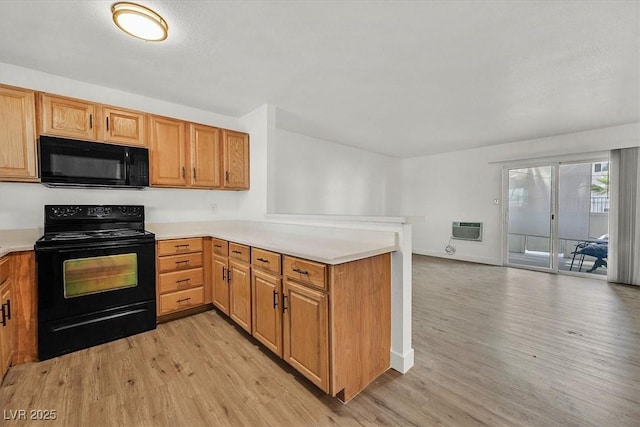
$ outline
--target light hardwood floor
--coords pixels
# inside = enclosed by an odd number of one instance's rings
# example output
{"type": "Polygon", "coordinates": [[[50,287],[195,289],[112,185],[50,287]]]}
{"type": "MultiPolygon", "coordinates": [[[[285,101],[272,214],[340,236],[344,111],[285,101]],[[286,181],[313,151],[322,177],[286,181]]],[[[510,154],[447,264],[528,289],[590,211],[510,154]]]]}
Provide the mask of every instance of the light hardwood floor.
{"type": "MultiPolygon", "coordinates": [[[[640,417],[640,288],[608,284],[600,280],[572,277],[414,256],[413,279],[413,336],[416,364],[405,376],[390,370],[346,405],[324,395],[214,311],[159,325],[157,330],[43,362],[12,367],[0,389],[1,415],[8,415],[11,410],[56,409],[58,420],[39,423],[48,426],[237,426],[347,426],[358,425],[423,426],[439,425],[452,426],[639,426],[640,417]]],[[[23,426],[33,422],[0,420],[0,425],[23,426]]]]}

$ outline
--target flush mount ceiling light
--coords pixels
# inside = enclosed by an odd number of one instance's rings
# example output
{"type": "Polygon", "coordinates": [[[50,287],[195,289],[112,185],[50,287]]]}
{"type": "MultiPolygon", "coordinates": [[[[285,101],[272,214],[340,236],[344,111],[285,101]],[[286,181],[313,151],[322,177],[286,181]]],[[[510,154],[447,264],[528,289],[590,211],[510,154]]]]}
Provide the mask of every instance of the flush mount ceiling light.
{"type": "Polygon", "coordinates": [[[114,23],[122,31],[134,37],[148,41],[162,41],[166,39],[168,35],[168,25],[164,19],[154,11],[146,7],[137,4],[126,2],[120,2],[112,5],[111,9],[114,23]]]}

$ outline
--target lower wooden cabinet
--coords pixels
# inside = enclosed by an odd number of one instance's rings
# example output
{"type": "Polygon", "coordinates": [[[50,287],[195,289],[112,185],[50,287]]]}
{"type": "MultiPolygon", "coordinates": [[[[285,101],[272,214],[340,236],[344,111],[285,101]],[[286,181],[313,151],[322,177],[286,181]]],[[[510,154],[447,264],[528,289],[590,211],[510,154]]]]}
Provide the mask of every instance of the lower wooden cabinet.
{"type": "Polygon", "coordinates": [[[214,254],[212,262],[213,269],[212,288],[213,286],[212,295],[212,303],[227,315],[229,315],[229,283],[227,278],[228,270],[228,258],[223,256],[215,255],[214,254]]]}
{"type": "Polygon", "coordinates": [[[248,332],[252,333],[251,312],[251,266],[240,261],[230,259],[228,272],[229,294],[229,316],[239,325],[248,332]]]}
{"type": "Polygon", "coordinates": [[[273,352],[281,357],[283,356],[282,339],[282,314],[281,310],[282,292],[282,281],[280,277],[258,270],[258,267],[254,265],[252,280],[252,314],[253,336],[273,352]]]}
{"type": "Polygon", "coordinates": [[[187,289],[166,294],[160,296],[159,305],[160,309],[157,315],[163,315],[199,306],[204,304],[204,286],[200,286],[192,289],[187,289]]]}
{"type": "Polygon", "coordinates": [[[328,297],[325,293],[310,288],[287,279],[284,284],[282,313],[284,342],[283,351],[283,358],[291,365],[326,393],[330,393],[329,384],[329,332],[328,297]]]}
{"type": "Polygon", "coordinates": [[[16,306],[15,301],[12,297],[13,289],[13,284],[10,275],[10,257],[3,257],[0,261],[0,306],[1,310],[0,315],[0,383],[12,362],[16,349],[16,306]]]}
{"type": "Polygon", "coordinates": [[[268,349],[283,359],[324,392],[338,397],[345,402],[351,399],[390,367],[391,333],[391,259],[389,253],[336,265],[329,265],[213,238],[213,304],[268,349]]]}
{"type": "Polygon", "coordinates": [[[161,316],[203,305],[206,301],[205,265],[203,257],[203,238],[198,238],[166,240],[157,242],[157,315],[161,316]]]}

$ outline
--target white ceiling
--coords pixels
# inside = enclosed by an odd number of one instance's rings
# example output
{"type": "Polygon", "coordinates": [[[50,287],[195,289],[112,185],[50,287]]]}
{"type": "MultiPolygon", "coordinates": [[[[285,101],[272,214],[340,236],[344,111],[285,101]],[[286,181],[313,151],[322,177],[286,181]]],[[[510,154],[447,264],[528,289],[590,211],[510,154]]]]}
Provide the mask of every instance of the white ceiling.
{"type": "Polygon", "coordinates": [[[484,146],[640,121],[640,1],[568,1],[292,2],[140,1],[160,13],[170,25],[168,41],[148,44],[120,33],[111,22],[110,1],[0,1],[0,61],[74,79],[237,117],[267,102],[278,107],[278,127],[400,158],[484,146]]]}

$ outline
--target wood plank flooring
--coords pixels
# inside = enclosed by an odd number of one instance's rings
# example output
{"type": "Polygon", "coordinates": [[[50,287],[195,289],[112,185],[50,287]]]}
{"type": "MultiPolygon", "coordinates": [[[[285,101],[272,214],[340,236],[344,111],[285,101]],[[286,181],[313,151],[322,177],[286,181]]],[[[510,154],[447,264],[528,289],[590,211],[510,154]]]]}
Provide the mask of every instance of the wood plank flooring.
{"type": "Polygon", "coordinates": [[[598,280],[414,256],[413,277],[413,342],[416,364],[405,376],[390,370],[346,405],[330,399],[213,310],[157,326],[156,330],[47,361],[11,367],[0,390],[0,424],[8,426],[340,426],[639,426],[640,417],[640,288],[609,284],[598,280]],[[56,409],[56,421],[6,420],[16,410],[56,409]]]}

